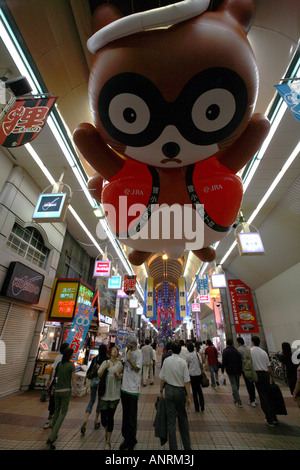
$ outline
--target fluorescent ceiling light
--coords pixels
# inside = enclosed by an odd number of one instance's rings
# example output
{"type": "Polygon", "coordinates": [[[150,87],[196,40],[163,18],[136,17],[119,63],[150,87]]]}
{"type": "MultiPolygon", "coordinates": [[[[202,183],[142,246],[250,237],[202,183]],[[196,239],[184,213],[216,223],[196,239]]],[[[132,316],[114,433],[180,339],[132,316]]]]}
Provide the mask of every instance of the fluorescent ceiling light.
{"type": "MultiPolygon", "coordinates": [[[[299,154],[300,150],[300,140],[280,171],[259,203],[256,208],[251,215],[248,220],[248,224],[251,224],[261,209],[276,187],[290,166],[299,154]]],[[[229,249],[220,262],[220,264],[223,264],[237,244],[235,240],[229,249]]]]}
{"type": "Polygon", "coordinates": [[[41,160],[37,153],[36,152],[31,145],[31,144],[28,143],[24,145],[24,146],[30,154],[39,167],[41,169],[45,176],[52,185],[56,183],[55,179],[52,176],[47,168],[41,160]]]}

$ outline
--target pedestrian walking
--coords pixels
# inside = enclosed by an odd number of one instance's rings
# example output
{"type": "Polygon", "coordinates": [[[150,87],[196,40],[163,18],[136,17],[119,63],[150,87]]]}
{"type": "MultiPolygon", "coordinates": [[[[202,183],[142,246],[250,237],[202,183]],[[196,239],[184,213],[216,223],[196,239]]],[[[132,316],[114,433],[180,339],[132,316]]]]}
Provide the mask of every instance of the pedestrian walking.
{"type": "Polygon", "coordinates": [[[145,345],[141,348],[143,359],[143,386],[146,386],[148,377],[149,376],[151,386],[152,384],[153,386],[153,369],[154,351],[150,343],[149,339],[145,339],[145,345]]]}
{"type": "Polygon", "coordinates": [[[105,393],[100,397],[101,423],[105,430],[105,450],[111,450],[111,436],[114,426],[114,415],[120,400],[121,390],[121,374],[123,370],[123,366],[119,358],[119,349],[114,345],[110,350],[109,359],[102,362],[98,372],[98,376],[100,379],[107,370],[107,374],[105,380],[106,384],[105,389],[105,393]]]}
{"type": "Polygon", "coordinates": [[[242,402],[240,397],[239,392],[240,377],[242,373],[242,359],[240,354],[234,347],[232,338],[228,338],[226,342],[226,347],[222,354],[222,365],[221,369],[223,374],[225,369],[229,379],[231,385],[234,402],[238,407],[242,407],[242,402]]]}
{"type": "Polygon", "coordinates": [[[213,345],[211,341],[212,340],[207,340],[206,343],[207,347],[205,349],[205,355],[207,367],[209,368],[211,377],[211,382],[212,387],[219,386],[218,375],[218,353],[216,349],[213,345]]]}
{"type": "Polygon", "coordinates": [[[204,411],[204,398],[201,385],[202,377],[202,359],[199,353],[194,347],[193,343],[188,343],[187,346],[188,352],[186,360],[188,366],[191,384],[193,395],[193,399],[196,412],[204,411]]]}
{"type": "Polygon", "coordinates": [[[293,363],[292,358],[292,354],[291,345],[287,342],[282,342],[282,351],[279,358],[283,372],[284,379],[286,383],[289,387],[291,394],[293,395],[297,380],[297,370],[298,364],[293,363]]]}
{"type": "Polygon", "coordinates": [[[172,348],[172,342],[168,342],[166,345],[166,351],[163,353],[161,363],[161,367],[163,366],[164,360],[168,357],[172,355],[171,346],[172,348]]]}
{"type": "MultiPolygon", "coordinates": [[[[257,403],[256,401],[255,386],[254,382],[249,381],[246,376],[243,370],[242,373],[245,383],[249,397],[249,402],[251,407],[256,407],[257,403]]],[[[241,356],[242,362],[242,366],[244,362],[245,361],[248,349],[245,344],[244,340],[241,336],[237,338],[237,344],[238,342],[239,346],[237,350],[241,356]]]]}
{"type": "Polygon", "coordinates": [[[55,392],[55,410],[53,418],[51,433],[46,443],[50,446],[50,449],[55,449],[54,443],[57,438],[58,432],[64,420],[68,410],[72,391],[72,384],[73,386],[75,396],[77,392],[75,372],[75,366],[71,359],[73,355],[73,349],[67,348],[64,352],[61,362],[57,365],[57,382],[55,392]]]}
{"type": "Polygon", "coordinates": [[[164,360],[163,366],[159,375],[160,379],[160,397],[163,397],[163,391],[164,389],[166,403],[168,432],[169,444],[170,450],[177,450],[176,427],[176,416],[178,419],[179,429],[183,446],[185,450],[191,450],[190,434],[189,429],[189,425],[186,408],[190,406],[190,377],[186,361],[179,356],[181,349],[179,342],[172,342],[172,355],[164,360]]]}
{"type": "Polygon", "coordinates": [[[119,447],[120,450],[133,450],[137,442],[136,438],[137,426],[138,399],[140,394],[143,360],[142,351],[137,348],[137,339],[133,336],[129,336],[126,343],[127,351],[125,359],[121,389],[122,415],[122,435],[124,439],[123,443],[119,447]]]}
{"type": "Polygon", "coordinates": [[[255,384],[257,391],[259,395],[261,407],[265,415],[265,421],[268,426],[273,427],[278,423],[277,417],[272,405],[270,397],[270,380],[272,384],[274,381],[275,383],[272,369],[270,365],[270,361],[268,355],[260,346],[260,338],[257,336],[252,336],[251,340],[252,346],[250,350],[253,366],[257,374],[258,380],[255,384]]]}
{"type": "Polygon", "coordinates": [[[184,340],[180,340],[180,342],[181,350],[179,355],[182,359],[186,360],[187,355],[188,351],[186,345],[185,347],[185,343],[184,340]]]}
{"type": "MultiPolygon", "coordinates": [[[[85,417],[84,422],[81,427],[81,434],[84,435],[86,431],[86,426],[90,415],[98,394],[97,395],[98,385],[100,380],[98,376],[98,370],[100,366],[104,361],[108,359],[107,348],[105,344],[100,344],[98,350],[98,354],[92,360],[89,368],[87,372],[87,378],[91,380],[90,385],[90,400],[85,411],[85,417]]],[[[94,429],[100,429],[100,399],[98,396],[98,399],[95,417],[94,424],[94,429]]]]}
{"type": "Polygon", "coordinates": [[[43,429],[47,429],[51,427],[52,423],[52,421],[55,409],[55,386],[57,381],[56,372],[57,365],[61,362],[63,356],[63,352],[69,347],[69,343],[63,343],[60,348],[60,353],[56,358],[52,366],[52,369],[48,380],[46,384],[46,386],[48,390],[49,395],[48,416],[43,429]]]}

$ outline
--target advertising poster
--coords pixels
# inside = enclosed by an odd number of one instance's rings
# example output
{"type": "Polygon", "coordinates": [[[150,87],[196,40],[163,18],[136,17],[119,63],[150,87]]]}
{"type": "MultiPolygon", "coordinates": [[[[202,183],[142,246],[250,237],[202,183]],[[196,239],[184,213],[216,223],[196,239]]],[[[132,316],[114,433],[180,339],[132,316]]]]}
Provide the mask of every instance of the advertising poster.
{"type": "Polygon", "coordinates": [[[259,333],[259,330],[251,292],[250,288],[240,280],[236,279],[231,279],[233,280],[228,280],[228,286],[234,321],[236,333],[259,333]]]}

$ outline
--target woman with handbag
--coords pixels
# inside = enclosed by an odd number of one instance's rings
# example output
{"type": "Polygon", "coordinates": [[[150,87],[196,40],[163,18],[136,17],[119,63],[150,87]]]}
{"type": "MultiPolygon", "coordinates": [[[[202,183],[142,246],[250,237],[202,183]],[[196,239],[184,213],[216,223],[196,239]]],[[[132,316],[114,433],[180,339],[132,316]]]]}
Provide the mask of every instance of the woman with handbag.
{"type": "Polygon", "coordinates": [[[101,416],[101,423],[105,429],[106,433],[106,439],[105,450],[110,450],[111,446],[110,442],[114,424],[114,415],[120,399],[121,391],[121,373],[123,370],[123,366],[119,358],[119,351],[117,347],[113,346],[110,351],[110,358],[102,363],[98,372],[98,376],[100,379],[99,388],[99,392],[101,416]]]}
{"type": "Polygon", "coordinates": [[[188,354],[187,355],[186,360],[188,367],[190,376],[193,395],[194,404],[196,412],[200,412],[200,407],[202,412],[204,411],[204,399],[202,390],[201,386],[203,369],[202,364],[202,359],[199,353],[196,350],[195,352],[193,343],[189,342],[187,345],[188,354]]]}
{"type": "MultiPolygon", "coordinates": [[[[91,380],[90,387],[90,400],[86,409],[85,419],[83,424],[81,427],[81,434],[84,435],[86,431],[86,427],[88,419],[90,415],[96,399],[98,386],[100,380],[98,377],[98,372],[99,368],[103,362],[108,359],[107,348],[105,344],[100,344],[98,351],[98,355],[93,358],[89,368],[86,375],[87,379],[91,380]]],[[[100,422],[99,418],[100,414],[100,398],[98,398],[98,401],[94,423],[94,429],[100,429],[100,422]]]]}

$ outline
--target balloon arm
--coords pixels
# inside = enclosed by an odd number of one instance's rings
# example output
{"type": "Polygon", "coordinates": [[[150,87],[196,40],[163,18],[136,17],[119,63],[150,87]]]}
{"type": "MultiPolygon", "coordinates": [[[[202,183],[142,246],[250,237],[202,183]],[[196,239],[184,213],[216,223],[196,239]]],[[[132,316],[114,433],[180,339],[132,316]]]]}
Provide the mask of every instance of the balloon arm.
{"type": "Polygon", "coordinates": [[[246,129],[234,144],[225,150],[221,150],[217,158],[222,164],[236,173],[246,165],[247,163],[255,154],[260,148],[268,134],[270,127],[270,121],[262,114],[254,114],[246,129]]]}
{"type": "Polygon", "coordinates": [[[90,165],[106,180],[108,180],[114,176],[122,167],[124,163],[124,160],[112,151],[104,142],[94,126],[88,123],[84,123],[79,125],[73,134],[73,139],[80,152],[90,165]]]}

